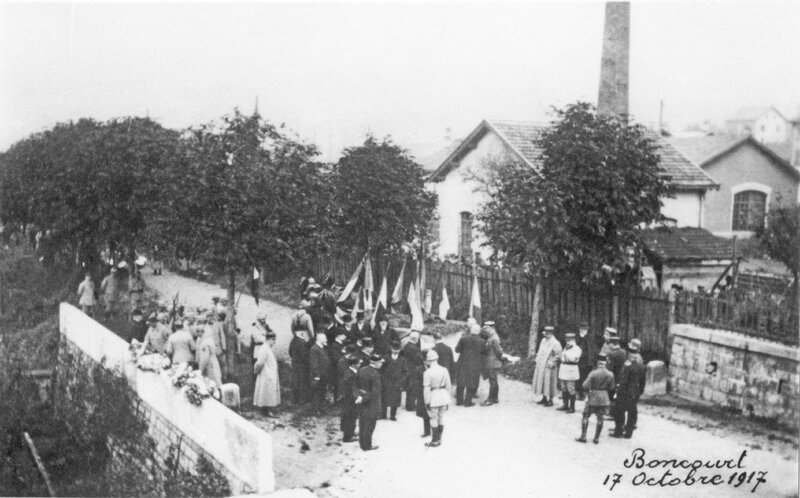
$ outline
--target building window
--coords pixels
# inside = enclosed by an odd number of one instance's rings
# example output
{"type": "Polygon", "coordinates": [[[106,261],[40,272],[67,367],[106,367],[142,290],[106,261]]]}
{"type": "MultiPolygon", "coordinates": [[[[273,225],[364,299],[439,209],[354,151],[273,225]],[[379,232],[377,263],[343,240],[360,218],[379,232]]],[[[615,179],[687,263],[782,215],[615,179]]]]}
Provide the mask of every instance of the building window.
{"type": "Polygon", "coordinates": [[[472,256],[473,228],[473,214],[465,211],[460,213],[461,221],[458,244],[460,257],[465,260],[471,260],[472,256]]]}
{"type": "Polygon", "coordinates": [[[763,227],[766,208],[766,194],[762,192],[751,190],[736,193],[734,196],[732,230],[737,231],[753,231],[763,227]]]}

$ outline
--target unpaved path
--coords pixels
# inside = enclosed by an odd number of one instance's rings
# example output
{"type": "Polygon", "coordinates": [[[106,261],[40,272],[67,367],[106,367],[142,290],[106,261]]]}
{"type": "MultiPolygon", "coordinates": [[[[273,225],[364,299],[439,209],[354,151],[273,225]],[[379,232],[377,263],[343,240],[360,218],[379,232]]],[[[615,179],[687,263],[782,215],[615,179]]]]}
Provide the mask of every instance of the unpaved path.
{"type": "MultiPolygon", "coordinates": [[[[276,477],[279,487],[309,487],[319,496],[348,497],[458,497],[593,496],[608,492],[610,484],[602,484],[608,474],[623,474],[612,495],[616,496],[797,496],[798,475],[796,446],[713,424],[700,417],[675,421],[668,408],[640,407],[639,428],[631,440],[608,438],[607,431],[614,423],[606,421],[600,445],[575,443],[580,427],[580,413],[570,415],[536,405],[529,385],[516,381],[500,379],[500,404],[489,407],[452,407],[446,416],[442,447],[426,449],[421,438],[422,420],[401,408],[397,422],[379,421],[373,440],[381,449],[362,453],[356,444],[340,444],[335,415],[318,419],[285,413],[275,422],[251,414],[253,421],[274,437],[276,477]],[[694,477],[719,473],[725,483],[717,485],[658,485],[665,469],[629,469],[622,464],[637,447],[646,450],[646,459],[738,460],[743,451],[748,451],[742,462],[746,480],[755,471],[752,480],[736,488],[727,483],[735,470],[700,470],[694,477]],[[654,486],[632,484],[633,478],[645,470],[654,486]],[[759,484],[755,493],[751,493],[759,472],[766,472],[766,483],[759,484]],[[300,449],[304,441],[310,449],[300,449]]],[[[169,296],[180,290],[182,303],[209,304],[212,296],[224,294],[221,288],[164,272],[163,276],[146,278],[148,285],[169,296]]],[[[269,314],[268,321],[278,335],[277,353],[284,358],[290,337],[288,308],[262,301],[261,308],[269,314]]],[[[239,304],[240,324],[251,324],[257,311],[254,300],[245,294],[239,304]]],[[[671,470],[671,475],[686,476],[687,470],[671,470]]],[[[484,383],[479,392],[484,399],[488,388],[484,383]]],[[[458,337],[450,337],[447,342],[454,343],[458,337]]],[[[590,436],[595,426],[592,418],[590,436]]]]}

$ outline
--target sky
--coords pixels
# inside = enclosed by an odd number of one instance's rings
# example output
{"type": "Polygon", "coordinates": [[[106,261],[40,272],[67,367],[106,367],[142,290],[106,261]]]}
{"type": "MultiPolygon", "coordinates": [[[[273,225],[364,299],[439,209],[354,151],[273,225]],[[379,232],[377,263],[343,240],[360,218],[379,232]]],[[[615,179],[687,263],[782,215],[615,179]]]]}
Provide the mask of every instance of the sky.
{"type": "MultiPolygon", "coordinates": [[[[274,123],[283,123],[300,138],[318,145],[325,160],[336,160],[344,147],[358,145],[367,133],[386,136],[420,156],[443,144],[448,127],[452,137],[464,137],[483,119],[548,120],[550,108],[579,100],[597,102],[604,10],[603,2],[517,2],[512,3],[264,2],[235,3],[0,3],[0,149],[57,123],[88,116],[100,120],[130,115],[149,116],[167,127],[182,128],[215,120],[237,107],[250,112],[258,101],[259,113],[274,123]]],[[[692,122],[722,121],[741,107],[774,105],[789,118],[800,114],[800,2],[639,2],[631,6],[630,109],[637,121],[647,124],[658,122],[660,102],[664,101],[664,119],[674,131],[692,122]]]]}

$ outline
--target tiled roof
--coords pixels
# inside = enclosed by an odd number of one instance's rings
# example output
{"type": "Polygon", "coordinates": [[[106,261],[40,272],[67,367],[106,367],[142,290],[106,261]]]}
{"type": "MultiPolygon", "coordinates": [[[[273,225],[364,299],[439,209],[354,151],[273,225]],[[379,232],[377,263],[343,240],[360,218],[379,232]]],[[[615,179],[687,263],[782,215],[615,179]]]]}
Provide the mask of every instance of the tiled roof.
{"type": "Polygon", "coordinates": [[[768,112],[773,109],[773,107],[767,106],[763,106],[759,107],[750,107],[742,108],[738,110],[730,117],[725,121],[753,121],[759,118],[768,112]]]}
{"type": "MultiPolygon", "coordinates": [[[[519,158],[532,167],[538,168],[540,164],[540,149],[535,145],[535,141],[548,125],[539,122],[492,120],[482,122],[442,163],[431,176],[431,178],[441,177],[449,172],[456,164],[475,144],[490,130],[497,134],[514,152],[519,158]]],[[[658,153],[661,157],[661,167],[665,170],[665,174],[671,177],[670,185],[678,189],[701,189],[714,188],[718,186],[705,172],[679,152],[658,133],[647,129],[646,136],[654,140],[659,147],[658,153]]]]}
{"type": "Polygon", "coordinates": [[[718,184],[696,164],[690,160],[680,152],[659,133],[648,129],[644,134],[649,138],[653,139],[659,148],[658,153],[661,158],[660,165],[671,178],[670,185],[678,189],[700,189],[717,188],[718,184]]]}
{"type": "Polygon", "coordinates": [[[741,138],[738,137],[723,135],[710,135],[706,136],[685,138],[671,137],[666,139],[690,160],[696,164],[701,165],[704,161],[725,150],[741,138]]]}
{"type": "Polygon", "coordinates": [[[779,157],[785,161],[790,162],[791,158],[792,145],[790,141],[786,141],[781,143],[763,144],[773,152],[779,157]]]}
{"type": "Polygon", "coordinates": [[[705,229],[692,227],[674,228],[660,227],[662,228],[647,229],[642,231],[642,237],[646,250],[655,255],[664,262],[676,261],[732,260],[733,241],[715,236],[705,229]]]}
{"type": "Polygon", "coordinates": [[[417,163],[421,165],[425,171],[430,172],[434,171],[441,165],[444,160],[448,158],[453,151],[457,148],[461,141],[462,140],[455,140],[445,147],[440,149],[434,153],[425,155],[416,159],[417,163]]]}

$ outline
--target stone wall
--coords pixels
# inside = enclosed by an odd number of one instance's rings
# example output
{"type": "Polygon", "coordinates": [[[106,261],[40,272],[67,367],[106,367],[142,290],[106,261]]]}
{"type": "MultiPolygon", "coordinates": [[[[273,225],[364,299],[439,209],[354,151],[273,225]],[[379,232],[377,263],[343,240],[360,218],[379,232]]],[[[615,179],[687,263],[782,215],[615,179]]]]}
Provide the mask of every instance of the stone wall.
{"type": "MultiPolygon", "coordinates": [[[[126,342],[72,306],[62,302],[60,310],[60,326],[61,338],[57,374],[63,378],[58,382],[69,386],[69,378],[79,376],[74,368],[64,368],[70,355],[80,360],[70,364],[101,364],[109,370],[116,370],[126,377],[130,386],[135,392],[133,410],[146,425],[146,437],[134,444],[120,444],[114,441],[109,442],[112,456],[111,465],[129,469],[136,468],[144,475],[154,476],[153,495],[165,494],[165,484],[178,468],[185,474],[195,472],[204,465],[227,481],[227,486],[233,494],[253,493],[264,494],[274,491],[275,485],[272,464],[272,441],[269,435],[215,400],[206,398],[201,406],[192,405],[179,390],[172,386],[168,378],[157,373],[138,370],[130,359],[126,342]]],[[[66,389],[66,397],[76,398],[79,392],[66,389]]],[[[79,403],[80,399],[68,399],[68,402],[79,403]]]]}
{"type": "Polygon", "coordinates": [[[722,330],[708,329],[686,324],[680,324],[671,326],[671,332],[674,336],[670,362],[670,374],[674,392],[682,397],[709,402],[738,411],[744,414],[771,419],[791,427],[796,427],[799,415],[800,392],[800,352],[798,348],[722,330]]]}

